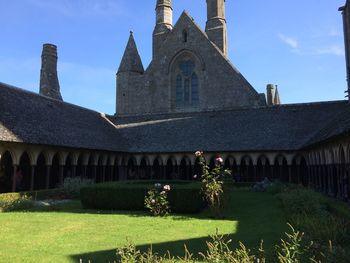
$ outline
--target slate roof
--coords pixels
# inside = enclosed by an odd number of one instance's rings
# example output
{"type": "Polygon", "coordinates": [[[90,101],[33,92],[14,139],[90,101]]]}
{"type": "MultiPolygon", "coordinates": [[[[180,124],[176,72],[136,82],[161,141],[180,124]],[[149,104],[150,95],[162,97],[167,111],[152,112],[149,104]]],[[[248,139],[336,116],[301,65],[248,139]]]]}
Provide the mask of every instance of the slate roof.
{"type": "Polygon", "coordinates": [[[346,101],[336,101],[334,102],[327,102],[300,104],[282,105],[257,108],[231,110],[227,111],[199,113],[132,117],[117,117],[113,119],[119,130],[128,140],[130,152],[191,152],[198,150],[214,152],[245,151],[287,151],[298,150],[306,146],[317,133],[340,114],[346,114],[350,118],[349,106],[346,101]]]}
{"type": "Polygon", "coordinates": [[[342,136],[350,133],[350,105],[348,104],[346,109],[338,115],[336,116],[330,121],[311,138],[307,145],[309,147],[313,146],[313,145],[328,141],[336,137],[342,136]]]}
{"type": "Polygon", "coordinates": [[[0,141],[15,142],[23,142],[31,144],[49,145],[112,151],[125,151],[127,147],[126,141],[114,126],[108,119],[103,117],[100,113],[30,92],[1,83],[0,84],[0,141]]]}
{"type": "Polygon", "coordinates": [[[105,116],[100,113],[0,83],[0,141],[58,146],[119,152],[150,153],[193,152],[197,150],[202,150],[207,152],[262,151],[294,151],[329,139],[342,134],[350,132],[350,106],[347,101],[342,101],[281,105],[256,108],[237,109],[199,113],[186,113],[124,117],[105,116]]]}

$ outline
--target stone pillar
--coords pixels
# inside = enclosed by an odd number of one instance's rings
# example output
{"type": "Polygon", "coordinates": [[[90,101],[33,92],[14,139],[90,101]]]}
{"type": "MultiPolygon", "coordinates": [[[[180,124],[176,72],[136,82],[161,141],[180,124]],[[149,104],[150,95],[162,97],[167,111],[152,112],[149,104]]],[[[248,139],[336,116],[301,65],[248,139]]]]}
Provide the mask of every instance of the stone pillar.
{"type": "Polygon", "coordinates": [[[255,182],[259,181],[257,179],[257,166],[255,165],[253,165],[253,174],[254,180],[253,178],[254,182],[255,182]]]}
{"type": "Polygon", "coordinates": [[[300,164],[295,165],[297,166],[297,184],[301,184],[301,169],[300,164]]]}
{"type": "Polygon", "coordinates": [[[236,169],[237,170],[235,180],[238,182],[242,181],[241,180],[241,169],[240,165],[237,164],[236,169]]]}
{"type": "Polygon", "coordinates": [[[13,169],[12,184],[12,192],[16,192],[16,188],[17,184],[16,186],[17,180],[17,171],[18,167],[17,165],[13,165],[13,169]]]}
{"type": "Polygon", "coordinates": [[[30,191],[33,191],[34,189],[34,183],[35,169],[36,165],[31,165],[30,178],[30,191]]]}
{"type": "Polygon", "coordinates": [[[74,177],[76,177],[76,168],[77,166],[76,165],[72,165],[72,172],[71,176],[74,177]]]}
{"type": "Polygon", "coordinates": [[[87,165],[83,165],[82,168],[82,178],[84,178],[84,180],[87,176],[87,165]]]}
{"type": "Polygon", "coordinates": [[[64,167],[63,165],[59,165],[59,185],[63,186],[64,180],[64,167]]]}
{"type": "Polygon", "coordinates": [[[48,189],[49,189],[50,185],[50,172],[51,168],[50,170],[51,166],[49,165],[47,165],[46,168],[46,173],[45,177],[46,179],[45,184],[45,188],[48,189]]]}
{"type": "Polygon", "coordinates": [[[97,166],[93,164],[92,167],[92,178],[95,184],[97,181],[97,173],[96,169],[97,171],[97,166]]]}
{"type": "Polygon", "coordinates": [[[104,165],[102,165],[102,182],[105,182],[106,170],[106,166],[104,165]]]}
{"type": "Polygon", "coordinates": [[[110,180],[108,181],[114,181],[114,166],[111,165],[110,168],[110,179],[109,177],[110,180]]]}
{"type": "Polygon", "coordinates": [[[292,166],[290,165],[288,165],[288,179],[289,183],[292,183],[292,166]]]}

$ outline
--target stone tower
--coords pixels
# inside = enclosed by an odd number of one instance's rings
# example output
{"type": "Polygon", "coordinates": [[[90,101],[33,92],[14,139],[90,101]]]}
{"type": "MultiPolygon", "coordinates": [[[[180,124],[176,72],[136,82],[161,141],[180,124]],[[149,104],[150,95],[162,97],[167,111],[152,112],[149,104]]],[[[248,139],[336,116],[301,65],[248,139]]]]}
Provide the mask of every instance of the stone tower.
{"type": "Polygon", "coordinates": [[[40,89],[39,94],[58,100],[63,100],[60,91],[60,87],[57,74],[57,46],[50,44],[44,44],[42,52],[42,61],[40,79],[40,89]]]}
{"type": "Polygon", "coordinates": [[[225,15],[225,0],[207,0],[207,17],[206,28],[205,30],[207,34],[209,39],[221,50],[226,57],[228,56],[227,35],[227,31],[225,15]]]}
{"type": "Polygon", "coordinates": [[[132,91],[130,88],[135,86],[133,82],[137,82],[137,78],[141,76],[144,72],[144,68],[132,33],[131,31],[128,42],[117,73],[117,100],[116,113],[122,114],[128,111],[129,104],[133,96],[132,91]]]}
{"type": "Polygon", "coordinates": [[[157,51],[159,50],[163,43],[168,33],[172,30],[173,26],[172,21],[172,0],[157,0],[156,9],[156,24],[153,33],[153,58],[154,60],[157,56],[157,51]]]}

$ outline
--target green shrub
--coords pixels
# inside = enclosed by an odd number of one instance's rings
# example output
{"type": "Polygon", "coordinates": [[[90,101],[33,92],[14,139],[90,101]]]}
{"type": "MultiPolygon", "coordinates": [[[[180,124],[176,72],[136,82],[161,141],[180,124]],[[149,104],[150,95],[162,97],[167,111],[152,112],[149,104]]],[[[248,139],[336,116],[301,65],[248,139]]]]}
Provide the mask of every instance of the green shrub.
{"type": "MultiPolygon", "coordinates": [[[[330,241],[340,248],[343,246],[348,246],[350,239],[350,230],[349,209],[346,205],[307,189],[300,187],[296,187],[291,189],[289,188],[284,192],[277,195],[281,201],[287,213],[288,220],[297,228],[307,233],[306,237],[309,241],[313,240],[317,244],[319,248],[318,250],[319,254],[324,254],[325,248],[330,241]]],[[[339,255],[341,249],[337,249],[339,255]]]]}
{"type": "Polygon", "coordinates": [[[38,200],[57,199],[64,199],[65,197],[64,189],[60,188],[58,188],[54,189],[41,190],[25,192],[20,193],[23,194],[32,198],[32,200],[38,200]]]}
{"type": "Polygon", "coordinates": [[[14,211],[25,210],[29,209],[33,207],[33,203],[30,197],[27,196],[19,193],[8,193],[6,194],[1,194],[0,197],[0,212],[5,212],[14,211]]]}
{"type": "Polygon", "coordinates": [[[66,196],[70,198],[79,198],[80,190],[82,187],[93,184],[93,182],[91,179],[76,177],[68,177],[64,179],[63,185],[63,189],[66,196]]]}
{"type": "Polygon", "coordinates": [[[284,192],[287,188],[287,186],[280,181],[278,180],[277,180],[273,182],[272,183],[271,185],[267,187],[266,191],[271,194],[278,194],[284,192]]]}
{"type": "Polygon", "coordinates": [[[323,216],[326,210],[326,205],[321,202],[321,196],[317,193],[306,189],[302,189],[298,188],[299,189],[289,190],[284,192],[277,195],[277,197],[281,200],[284,207],[287,213],[293,215],[306,213],[304,214],[308,215],[318,215],[323,216]]]}
{"type": "MultiPolygon", "coordinates": [[[[148,191],[154,186],[153,180],[151,184],[145,181],[142,184],[138,182],[134,184],[130,182],[108,183],[93,185],[81,188],[80,197],[83,207],[91,209],[116,210],[145,210],[144,199],[148,191]]],[[[193,213],[201,211],[205,207],[205,203],[202,199],[200,193],[200,186],[198,183],[174,184],[170,184],[172,189],[168,194],[168,198],[172,211],[178,213],[193,213]]]]}
{"type": "Polygon", "coordinates": [[[322,255],[321,259],[323,259],[323,262],[332,263],[348,263],[350,258],[350,251],[349,249],[345,249],[342,247],[338,246],[334,246],[331,244],[330,243],[328,251],[322,255]]]}

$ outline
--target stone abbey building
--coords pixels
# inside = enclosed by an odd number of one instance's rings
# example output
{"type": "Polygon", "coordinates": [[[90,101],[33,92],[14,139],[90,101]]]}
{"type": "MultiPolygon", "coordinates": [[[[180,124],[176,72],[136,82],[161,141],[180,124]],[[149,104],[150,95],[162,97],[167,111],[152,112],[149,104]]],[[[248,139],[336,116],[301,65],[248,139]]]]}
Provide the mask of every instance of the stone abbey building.
{"type": "MultiPolygon", "coordinates": [[[[132,32],[127,45],[117,75],[117,100],[116,115],[110,116],[64,102],[61,95],[57,73],[57,46],[44,44],[39,94],[34,93],[5,84],[0,84],[0,192],[23,191],[58,187],[66,177],[77,176],[91,178],[98,182],[117,180],[148,179],[191,179],[200,172],[194,153],[197,149],[204,151],[207,162],[212,165],[217,154],[224,159],[226,167],[232,169],[232,177],[238,181],[257,181],[265,177],[302,184],[342,199],[349,200],[350,173],[350,106],[347,100],[292,104],[281,104],[277,87],[268,84],[266,94],[259,94],[228,60],[227,36],[224,0],[207,0],[207,21],[205,30],[201,29],[185,11],[173,26],[171,0],[156,0],[156,23],[153,34],[153,58],[146,70],[143,65],[132,32]]],[[[350,3],[341,8],[343,16],[348,70],[349,77],[350,3]]]]}

